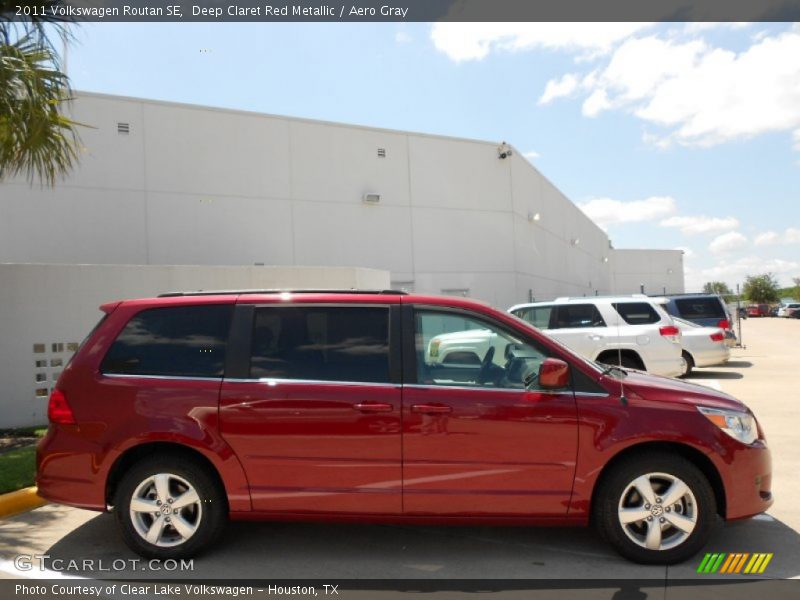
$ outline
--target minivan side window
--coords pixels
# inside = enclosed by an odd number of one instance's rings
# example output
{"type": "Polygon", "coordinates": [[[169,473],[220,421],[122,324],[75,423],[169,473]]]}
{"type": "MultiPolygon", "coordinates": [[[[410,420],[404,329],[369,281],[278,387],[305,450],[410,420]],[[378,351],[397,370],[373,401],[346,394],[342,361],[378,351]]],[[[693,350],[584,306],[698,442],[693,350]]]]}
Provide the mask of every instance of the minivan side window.
{"type": "Polygon", "coordinates": [[[389,352],[389,307],[324,306],[281,306],[256,308],[252,337],[250,371],[250,378],[264,378],[318,381],[384,383],[390,382],[389,352]]]}
{"type": "Polygon", "coordinates": [[[592,304],[568,304],[555,307],[556,314],[553,325],[553,329],[570,328],[606,327],[606,323],[599,312],[596,306],[592,304]]]}
{"type": "Polygon", "coordinates": [[[415,341],[418,384],[452,386],[474,388],[501,388],[524,389],[528,383],[528,389],[537,389],[536,380],[539,367],[547,356],[544,351],[525,342],[504,330],[482,319],[472,318],[464,314],[435,310],[415,310],[415,341]]]}
{"type": "Polygon", "coordinates": [[[108,374],[219,378],[223,376],[226,346],[233,308],[230,304],[152,308],[143,310],[131,319],[111,346],[101,365],[101,372],[108,374]]]}
{"type": "Polygon", "coordinates": [[[627,324],[634,325],[658,323],[662,318],[655,309],[649,304],[645,302],[627,302],[625,303],[614,303],[613,307],[627,324]]]}

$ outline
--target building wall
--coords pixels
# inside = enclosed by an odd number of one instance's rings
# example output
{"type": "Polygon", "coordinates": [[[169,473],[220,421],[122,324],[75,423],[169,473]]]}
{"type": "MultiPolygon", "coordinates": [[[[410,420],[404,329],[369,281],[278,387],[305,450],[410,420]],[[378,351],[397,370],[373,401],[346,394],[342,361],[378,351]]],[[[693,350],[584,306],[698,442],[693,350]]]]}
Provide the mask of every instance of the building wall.
{"type": "Polygon", "coordinates": [[[679,293],[684,292],[684,280],[683,255],[682,251],[666,250],[651,250],[645,251],[624,249],[613,251],[612,256],[614,279],[614,288],[616,292],[624,294],[639,293],[642,285],[646,294],[679,293]]]}
{"type": "MultiPolygon", "coordinates": [[[[51,191],[19,180],[0,185],[0,262],[97,263],[109,264],[302,265],[369,267],[388,270],[395,285],[427,293],[464,293],[502,307],[530,298],[617,292],[630,282],[613,272],[614,264],[627,265],[628,259],[614,260],[606,234],[518,153],[503,161],[497,158],[497,144],[491,143],[93,94],[81,94],[73,106],[74,118],[93,127],[82,131],[85,152],[77,172],[51,191]],[[381,194],[380,204],[370,206],[362,201],[367,191],[381,194]],[[129,123],[130,134],[117,133],[118,122],[129,123]]],[[[653,262],[648,251],[635,251],[645,266],[653,262]]],[[[663,254],[677,269],[679,253],[663,254]]],[[[648,281],[661,282],[663,272],[653,270],[648,281]]]]}
{"type": "Polygon", "coordinates": [[[3,392],[0,396],[0,428],[37,425],[46,421],[47,398],[59,374],[77,346],[103,315],[97,308],[103,303],[124,298],[148,297],[171,291],[212,289],[332,288],[388,289],[389,272],[371,269],[329,268],[210,267],[186,266],[48,265],[0,264],[0,380],[3,392]]]}

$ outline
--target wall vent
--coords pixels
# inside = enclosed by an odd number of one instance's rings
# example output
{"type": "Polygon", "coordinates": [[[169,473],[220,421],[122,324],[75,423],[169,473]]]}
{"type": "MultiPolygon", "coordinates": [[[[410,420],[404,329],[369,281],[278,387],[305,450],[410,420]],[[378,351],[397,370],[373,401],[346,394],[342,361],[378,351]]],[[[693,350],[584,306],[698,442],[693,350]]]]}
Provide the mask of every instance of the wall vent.
{"type": "Polygon", "coordinates": [[[377,156],[383,158],[387,157],[386,156],[386,149],[384,148],[378,148],[377,151],[377,156]]]}
{"type": "Polygon", "coordinates": [[[118,122],[117,125],[117,130],[119,134],[124,134],[126,135],[130,133],[130,124],[128,123],[122,122],[118,122]]]}

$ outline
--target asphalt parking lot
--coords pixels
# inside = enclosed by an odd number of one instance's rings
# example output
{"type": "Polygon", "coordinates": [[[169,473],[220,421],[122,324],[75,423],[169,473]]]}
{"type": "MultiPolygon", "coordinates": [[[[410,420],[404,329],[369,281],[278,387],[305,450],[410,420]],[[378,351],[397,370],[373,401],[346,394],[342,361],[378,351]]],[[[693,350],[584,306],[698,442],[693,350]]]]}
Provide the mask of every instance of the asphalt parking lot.
{"type": "MultiPolygon", "coordinates": [[[[345,579],[350,578],[423,579],[436,578],[562,578],[611,579],[636,578],[666,581],[700,577],[695,572],[701,558],[673,567],[638,566],[619,558],[589,529],[545,528],[380,526],[289,523],[231,523],[221,544],[194,560],[194,572],[142,571],[133,566],[113,576],[167,579],[172,577],[345,579]]],[[[773,491],[776,501],[768,514],[746,522],[718,527],[704,552],[767,552],[775,554],[763,578],[800,578],[800,436],[800,409],[796,382],[800,320],[768,318],[743,321],[744,349],[735,349],[728,365],[696,370],[690,380],[736,395],[754,410],[767,434],[773,457],[773,491]]],[[[34,576],[15,568],[13,558],[19,554],[48,554],[53,559],[95,560],[109,566],[116,559],[137,559],[120,541],[112,516],[59,506],[49,505],[0,523],[0,578],[34,576]]],[[[82,577],[96,577],[92,572],[76,572],[82,577]]]]}

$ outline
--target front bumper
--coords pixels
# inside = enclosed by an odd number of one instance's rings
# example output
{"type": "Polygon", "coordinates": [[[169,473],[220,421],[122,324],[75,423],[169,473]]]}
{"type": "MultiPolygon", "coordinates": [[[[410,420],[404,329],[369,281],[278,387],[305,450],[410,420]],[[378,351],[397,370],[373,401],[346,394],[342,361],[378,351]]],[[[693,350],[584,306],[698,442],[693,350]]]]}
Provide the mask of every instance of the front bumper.
{"type": "Polygon", "coordinates": [[[748,518],[764,512],[772,505],[774,501],[771,491],[771,453],[763,439],[750,446],[739,446],[731,456],[732,460],[718,467],[723,480],[726,493],[726,506],[725,517],[728,521],[748,518]]]}

